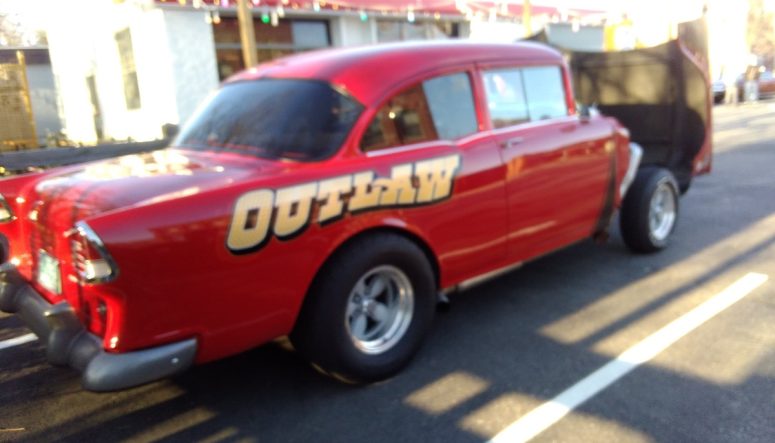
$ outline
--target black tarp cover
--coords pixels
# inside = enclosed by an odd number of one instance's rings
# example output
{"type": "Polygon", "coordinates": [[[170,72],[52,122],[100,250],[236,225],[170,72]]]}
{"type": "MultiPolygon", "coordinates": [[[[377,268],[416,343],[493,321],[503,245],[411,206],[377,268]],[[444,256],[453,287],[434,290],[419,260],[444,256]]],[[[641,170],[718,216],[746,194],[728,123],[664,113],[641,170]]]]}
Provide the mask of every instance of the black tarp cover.
{"type": "MultiPolygon", "coordinates": [[[[650,48],[612,52],[576,52],[557,48],[564,53],[571,69],[576,100],[583,105],[595,105],[603,114],[615,117],[631,131],[631,139],[644,147],[644,165],[653,164],[669,167],[681,183],[687,183],[693,174],[692,163],[695,157],[710,140],[706,140],[710,131],[706,131],[710,124],[710,96],[707,76],[680,40],[672,40],[662,45],[650,48]]],[[[546,43],[547,35],[543,32],[528,39],[546,43]]]]}

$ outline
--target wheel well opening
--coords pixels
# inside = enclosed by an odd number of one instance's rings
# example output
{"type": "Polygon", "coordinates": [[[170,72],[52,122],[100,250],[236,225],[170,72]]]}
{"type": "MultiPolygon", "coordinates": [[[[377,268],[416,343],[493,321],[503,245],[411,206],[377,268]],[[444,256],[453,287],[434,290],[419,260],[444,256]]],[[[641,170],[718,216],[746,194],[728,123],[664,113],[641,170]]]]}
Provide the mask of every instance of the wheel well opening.
{"type": "Polygon", "coordinates": [[[295,320],[293,329],[295,330],[298,324],[299,316],[303,315],[303,311],[310,308],[308,305],[310,301],[309,295],[320,282],[321,276],[325,274],[328,265],[351,244],[365,237],[382,233],[387,233],[400,236],[410,241],[420,248],[431,266],[434,281],[437,291],[440,287],[440,267],[435,254],[424,240],[418,236],[408,231],[399,228],[387,227],[376,227],[360,232],[352,237],[343,242],[329,255],[317,271],[305,294],[295,320]]]}
{"type": "Polygon", "coordinates": [[[330,261],[344,250],[351,244],[365,237],[381,233],[387,233],[403,237],[410,241],[420,248],[431,266],[433,272],[435,285],[437,289],[440,287],[440,267],[436,256],[426,242],[418,236],[408,231],[399,228],[389,227],[376,227],[360,232],[342,243],[333,251],[325,261],[316,274],[314,279],[312,285],[317,281],[322,271],[330,261]]]}

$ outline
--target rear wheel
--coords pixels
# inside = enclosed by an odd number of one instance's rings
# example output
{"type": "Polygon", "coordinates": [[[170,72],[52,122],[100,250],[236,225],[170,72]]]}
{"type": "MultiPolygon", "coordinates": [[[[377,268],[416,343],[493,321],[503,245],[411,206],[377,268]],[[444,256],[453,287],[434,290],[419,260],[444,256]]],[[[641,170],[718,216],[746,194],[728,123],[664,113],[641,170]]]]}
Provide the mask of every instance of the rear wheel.
{"type": "Polygon", "coordinates": [[[622,207],[620,217],[620,227],[625,244],[632,250],[638,252],[654,252],[665,248],[668,244],[678,218],[679,210],[679,187],[673,175],[668,170],[661,168],[646,168],[639,171],[635,180],[625,198],[622,207]]]}
{"type": "Polygon", "coordinates": [[[435,310],[435,287],[432,270],[422,250],[406,238],[392,234],[376,234],[353,241],[329,260],[311,288],[290,338],[297,350],[326,373],[350,382],[369,382],[387,378],[405,366],[418,349],[431,323],[435,310]]]}

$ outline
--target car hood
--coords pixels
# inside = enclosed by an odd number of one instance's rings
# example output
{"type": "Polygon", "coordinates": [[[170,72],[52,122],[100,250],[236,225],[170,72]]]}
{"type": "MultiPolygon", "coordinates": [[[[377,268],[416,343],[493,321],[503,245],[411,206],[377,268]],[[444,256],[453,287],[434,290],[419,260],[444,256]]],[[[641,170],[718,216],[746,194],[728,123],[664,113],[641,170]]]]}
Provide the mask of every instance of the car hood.
{"type": "Polygon", "coordinates": [[[65,168],[47,174],[37,182],[28,197],[30,218],[37,220],[42,224],[62,224],[70,226],[77,221],[105,212],[134,205],[142,205],[190,195],[235,183],[269,173],[282,167],[280,163],[232,154],[190,151],[175,149],[166,149],[147,153],[123,156],[118,158],[65,168]]]}

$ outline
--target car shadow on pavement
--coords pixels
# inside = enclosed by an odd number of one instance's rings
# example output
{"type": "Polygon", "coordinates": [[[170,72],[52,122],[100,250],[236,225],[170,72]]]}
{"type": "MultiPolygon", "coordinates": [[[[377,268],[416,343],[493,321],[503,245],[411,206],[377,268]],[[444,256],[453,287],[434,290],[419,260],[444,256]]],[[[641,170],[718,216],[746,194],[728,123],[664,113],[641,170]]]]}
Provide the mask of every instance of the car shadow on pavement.
{"type": "MultiPolygon", "coordinates": [[[[392,380],[366,387],[345,386],[315,372],[283,344],[274,343],[234,357],[195,368],[171,380],[120,393],[99,395],[68,389],[63,393],[45,389],[32,395],[42,401],[51,395],[104,404],[79,414],[70,408],[70,417],[59,424],[28,433],[25,439],[35,440],[94,441],[109,435],[114,440],[187,441],[215,439],[269,441],[480,441],[503,425],[520,416],[508,409],[517,405],[508,399],[515,395],[522,402],[546,400],[609,361],[608,357],[589,351],[594,337],[567,345],[540,334],[541,328],[629,282],[632,277],[616,275],[601,282],[594,269],[621,259],[622,250],[617,241],[604,249],[587,242],[527,265],[524,269],[454,297],[452,311],[439,315],[429,342],[412,365],[392,380]],[[474,394],[440,408],[410,401],[419,392],[447,377],[481,384],[474,394]],[[598,292],[576,298],[596,287],[598,292]],[[483,414],[495,414],[495,418],[478,418],[483,414]]],[[[691,411],[692,401],[718,402],[718,426],[730,426],[739,413],[727,397],[750,401],[749,394],[759,397],[775,383],[770,375],[751,376],[738,386],[727,387],[646,364],[619,384],[637,386],[638,399],[620,398],[620,389],[581,406],[580,412],[614,421],[658,441],[686,437],[690,440],[714,441],[712,430],[698,431],[689,423],[686,429],[662,426],[665,410],[691,411]],[[688,392],[684,398],[671,398],[669,406],[655,391],[677,389],[688,392]],[[628,405],[623,408],[611,408],[607,401],[628,405]]],[[[750,249],[744,250],[690,282],[594,335],[598,338],[644,316],[695,284],[699,284],[775,243],[771,237],[750,249]]],[[[751,442],[771,425],[767,417],[747,417],[749,430],[741,435],[751,442]]],[[[71,385],[63,380],[55,380],[61,386],[71,385]]]]}

